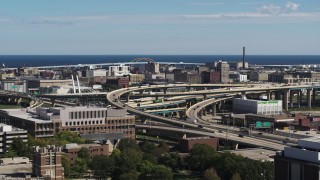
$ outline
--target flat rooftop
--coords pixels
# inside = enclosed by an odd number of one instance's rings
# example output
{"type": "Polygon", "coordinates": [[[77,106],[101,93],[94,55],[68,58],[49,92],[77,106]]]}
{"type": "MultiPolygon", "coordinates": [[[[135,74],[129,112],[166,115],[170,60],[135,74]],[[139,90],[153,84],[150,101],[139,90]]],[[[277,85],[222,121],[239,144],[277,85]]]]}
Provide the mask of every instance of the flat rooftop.
{"type": "Polygon", "coordinates": [[[8,165],[0,166],[0,175],[3,175],[15,177],[25,177],[25,175],[32,174],[32,163],[28,163],[30,164],[20,164],[8,165]]]}
{"type": "Polygon", "coordinates": [[[235,154],[240,155],[247,158],[260,161],[273,161],[273,156],[277,155],[275,151],[273,151],[260,148],[250,148],[248,149],[242,149],[226,151],[235,154]]]}

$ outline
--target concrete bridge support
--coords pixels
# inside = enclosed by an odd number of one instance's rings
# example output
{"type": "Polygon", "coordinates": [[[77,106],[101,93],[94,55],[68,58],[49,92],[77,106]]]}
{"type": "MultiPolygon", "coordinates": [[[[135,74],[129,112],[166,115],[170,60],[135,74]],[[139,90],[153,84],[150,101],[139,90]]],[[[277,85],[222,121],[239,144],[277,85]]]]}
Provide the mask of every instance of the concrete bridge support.
{"type": "Polygon", "coordinates": [[[203,100],[207,100],[207,95],[205,93],[203,96],[203,100]]]}
{"type": "Polygon", "coordinates": [[[311,98],[311,93],[312,89],[307,89],[307,100],[308,108],[311,108],[312,106],[312,104],[311,101],[312,103],[311,98]]]}
{"type": "Polygon", "coordinates": [[[164,94],[167,94],[167,88],[164,88],[163,90],[164,94]]]}
{"type": "Polygon", "coordinates": [[[288,108],[288,97],[289,91],[288,90],[284,90],[283,95],[283,106],[284,110],[286,110],[287,112],[288,108]]]}
{"type": "Polygon", "coordinates": [[[297,97],[297,102],[298,108],[301,108],[302,98],[302,91],[300,90],[298,90],[297,97]]]}
{"type": "Polygon", "coordinates": [[[51,106],[54,107],[55,105],[55,98],[51,98],[51,106]]]}
{"type": "Polygon", "coordinates": [[[267,90],[266,92],[267,100],[271,100],[271,94],[270,90],[267,90]]]}
{"type": "Polygon", "coordinates": [[[199,112],[199,116],[202,117],[203,115],[203,110],[202,108],[199,112]]]}
{"type": "Polygon", "coordinates": [[[213,102],[212,105],[212,116],[216,116],[216,102],[213,102]]]}
{"type": "Polygon", "coordinates": [[[316,104],[316,89],[313,89],[312,96],[312,105],[315,106],[316,104]]]}
{"type": "Polygon", "coordinates": [[[293,103],[294,91],[292,90],[290,90],[290,107],[292,108],[293,107],[293,103]]]}

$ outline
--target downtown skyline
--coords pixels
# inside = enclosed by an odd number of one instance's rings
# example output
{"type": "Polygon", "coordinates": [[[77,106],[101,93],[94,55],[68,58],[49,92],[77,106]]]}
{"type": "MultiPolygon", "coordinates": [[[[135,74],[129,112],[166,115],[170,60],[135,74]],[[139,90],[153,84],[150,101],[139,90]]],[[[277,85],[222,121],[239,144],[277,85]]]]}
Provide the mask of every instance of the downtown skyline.
{"type": "Polygon", "coordinates": [[[97,0],[91,1],[79,0],[59,1],[47,1],[31,0],[26,2],[14,1],[3,2],[0,8],[0,54],[5,55],[46,55],[61,55],[70,54],[79,55],[86,54],[90,55],[103,54],[136,54],[177,55],[217,55],[222,54],[229,55],[242,53],[242,46],[247,46],[247,54],[258,55],[320,55],[320,3],[315,0],[305,1],[231,1],[217,1],[177,0],[149,1],[145,0],[133,1],[126,0],[120,1],[107,1],[97,0]]]}

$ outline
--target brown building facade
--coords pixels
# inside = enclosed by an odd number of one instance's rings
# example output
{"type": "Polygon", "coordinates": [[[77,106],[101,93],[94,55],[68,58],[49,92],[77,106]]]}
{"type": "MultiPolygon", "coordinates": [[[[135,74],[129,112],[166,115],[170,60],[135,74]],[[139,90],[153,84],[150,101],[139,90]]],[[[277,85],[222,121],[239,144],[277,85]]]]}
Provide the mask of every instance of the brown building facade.
{"type": "Polygon", "coordinates": [[[194,137],[192,138],[186,138],[180,139],[179,145],[179,149],[181,153],[188,153],[192,149],[195,144],[206,144],[213,148],[214,150],[218,150],[219,144],[219,140],[218,138],[202,137],[194,137]]]}
{"type": "Polygon", "coordinates": [[[44,177],[45,179],[54,180],[63,180],[64,178],[64,172],[61,161],[62,152],[61,151],[61,147],[50,146],[41,148],[37,146],[38,147],[35,147],[33,163],[32,170],[34,176],[39,177],[44,177]]]}

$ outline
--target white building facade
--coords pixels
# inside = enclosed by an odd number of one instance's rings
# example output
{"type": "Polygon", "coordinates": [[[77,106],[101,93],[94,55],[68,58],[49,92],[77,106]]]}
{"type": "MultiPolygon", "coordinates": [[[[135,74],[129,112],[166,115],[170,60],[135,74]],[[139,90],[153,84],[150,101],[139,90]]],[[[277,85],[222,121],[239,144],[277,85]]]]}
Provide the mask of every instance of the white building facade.
{"type": "Polygon", "coordinates": [[[246,99],[236,98],[234,99],[233,100],[233,112],[238,113],[244,113],[263,114],[278,114],[282,113],[282,100],[276,100],[266,101],[254,100],[246,99]]]}

